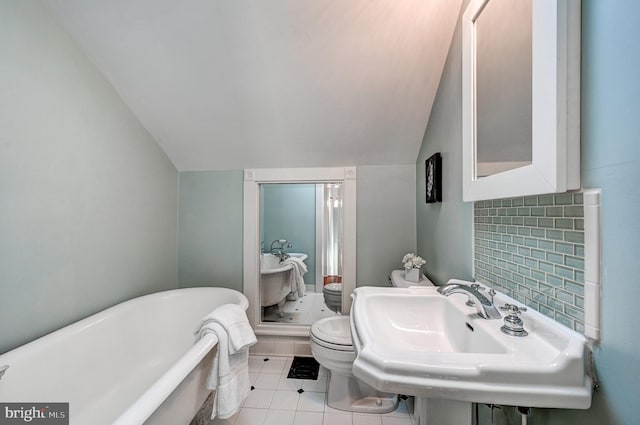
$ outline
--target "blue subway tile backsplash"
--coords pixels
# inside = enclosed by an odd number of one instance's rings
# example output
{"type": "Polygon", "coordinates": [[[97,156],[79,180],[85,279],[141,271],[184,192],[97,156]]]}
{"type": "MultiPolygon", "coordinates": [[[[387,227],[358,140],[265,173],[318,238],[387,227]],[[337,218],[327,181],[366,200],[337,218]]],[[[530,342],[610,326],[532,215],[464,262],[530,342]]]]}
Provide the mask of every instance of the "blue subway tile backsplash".
{"type": "Polygon", "coordinates": [[[584,219],[583,196],[580,192],[522,197],[476,202],[474,206],[475,245],[474,256],[475,275],[478,281],[505,293],[530,307],[579,332],[584,332],[584,219]]]}

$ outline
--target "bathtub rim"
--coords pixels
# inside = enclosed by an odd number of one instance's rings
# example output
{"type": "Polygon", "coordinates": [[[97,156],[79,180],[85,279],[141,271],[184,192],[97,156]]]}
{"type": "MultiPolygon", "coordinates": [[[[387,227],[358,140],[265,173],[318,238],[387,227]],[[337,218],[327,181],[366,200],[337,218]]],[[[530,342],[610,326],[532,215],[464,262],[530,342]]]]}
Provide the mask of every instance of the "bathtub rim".
{"type": "Polygon", "coordinates": [[[212,334],[206,334],[174,364],[119,416],[115,420],[111,425],[122,425],[143,424],[162,404],[180,384],[187,376],[217,344],[218,340],[216,336],[212,334]],[[195,357],[193,354],[194,350],[196,353],[195,357]]]}
{"type": "MultiPolygon", "coordinates": [[[[217,344],[218,340],[214,334],[206,334],[200,340],[196,342],[152,384],[137,398],[132,400],[128,406],[116,419],[112,424],[126,425],[143,424],[170,395],[184,379],[217,344]]],[[[0,355],[0,363],[11,365],[14,359],[18,358],[26,351],[33,349],[39,349],[48,339],[64,337],[66,333],[74,334],[111,317],[121,310],[125,310],[147,298],[162,298],[180,295],[186,295],[191,292],[206,292],[213,291],[232,294],[236,296],[237,304],[246,311],[249,305],[248,300],[242,292],[230,288],[201,286],[201,287],[178,288],[159,291],[143,295],[120,302],[67,325],[50,332],[0,355]]],[[[188,331],[195,332],[196,328],[188,331]]],[[[213,309],[224,304],[219,304],[213,309]]]]}
{"type": "Polygon", "coordinates": [[[74,331],[79,331],[99,321],[104,320],[115,311],[120,309],[124,309],[137,302],[145,298],[157,297],[163,295],[170,295],[180,292],[195,292],[208,289],[223,290],[223,292],[234,292],[240,294],[241,306],[245,311],[248,307],[248,301],[245,295],[241,292],[234,289],[222,287],[218,287],[198,286],[200,287],[177,288],[158,291],[128,299],[105,308],[47,333],[23,344],[0,354],[0,362],[4,361],[5,357],[11,358],[25,350],[29,349],[42,343],[41,340],[51,337],[54,338],[60,333],[74,331]],[[105,315],[105,317],[95,320],[99,315],[105,315]]]}
{"type": "MultiPolygon", "coordinates": [[[[293,269],[293,265],[290,263],[278,268],[263,268],[262,265],[263,262],[261,260],[261,264],[260,273],[262,275],[266,275],[283,272],[293,269]]],[[[290,256],[299,258],[303,261],[307,259],[308,255],[304,253],[289,253],[290,256]]],[[[268,253],[264,253],[260,256],[268,256],[275,257],[275,255],[268,253]]]]}
{"type": "MultiPolygon", "coordinates": [[[[143,424],[173,392],[187,376],[217,344],[218,340],[214,334],[207,333],[186,352],[137,399],[131,403],[127,408],[111,425],[120,425],[143,424]]],[[[182,291],[192,289],[201,289],[201,288],[232,291],[238,293],[241,302],[240,307],[246,311],[248,304],[246,296],[238,291],[229,288],[207,287],[195,287],[193,288],[181,288],[162,292],[182,291]]]]}

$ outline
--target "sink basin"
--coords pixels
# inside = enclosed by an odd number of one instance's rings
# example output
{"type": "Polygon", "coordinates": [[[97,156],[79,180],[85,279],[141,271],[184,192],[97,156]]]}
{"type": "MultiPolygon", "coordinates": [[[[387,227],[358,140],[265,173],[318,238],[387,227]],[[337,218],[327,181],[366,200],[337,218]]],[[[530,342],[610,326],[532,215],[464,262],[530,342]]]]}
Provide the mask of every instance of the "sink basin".
{"type": "Polygon", "coordinates": [[[484,329],[480,327],[472,332],[466,325],[467,317],[461,310],[446,297],[429,290],[429,295],[423,294],[418,297],[405,297],[395,292],[386,297],[387,290],[377,296],[371,295],[363,310],[367,315],[368,326],[375,332],[375,341],[380,344],[376,348],[384,352],[394,352],[401,346],[403,357],[408,357],[416,353],[505,353],[509,351],[496,338],[484,329]]]}
{"type": "MultiPolygon", "coordinates": [[[[588,409],[591,402],[591,380],[585,373],[585,340],[583,336],[532,310],[523,313],[522,318],[529,335],[525,337],[508,336],[499,330],[504,320],[488,320],[480,317],[474,307],[465,306],[467,295],[456,294],[446,297],[438,293],[434,287],[387,288],[363,287],[354,290],[351,317],[352,337],[357,356],[352,371],[359,378],[382,391],[442,399],[535,407],[576,408],[588,409]]],[[[499,293],[495,298],[496,305],[517,302],[499,293]]]]}

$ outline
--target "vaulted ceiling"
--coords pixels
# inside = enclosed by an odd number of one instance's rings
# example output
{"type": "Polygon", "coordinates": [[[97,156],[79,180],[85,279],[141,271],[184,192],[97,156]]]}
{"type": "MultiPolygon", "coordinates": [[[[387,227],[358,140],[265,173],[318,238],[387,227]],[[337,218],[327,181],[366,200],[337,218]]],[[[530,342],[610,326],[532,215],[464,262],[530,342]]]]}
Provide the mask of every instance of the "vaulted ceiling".
{"type": "Polygon", "coordinates": [[[454,30],[462,0],[48,0],[50,8],[180,170],[216,170],[262,167],[295,167],[411,164],[415,163],[454,30]]]}

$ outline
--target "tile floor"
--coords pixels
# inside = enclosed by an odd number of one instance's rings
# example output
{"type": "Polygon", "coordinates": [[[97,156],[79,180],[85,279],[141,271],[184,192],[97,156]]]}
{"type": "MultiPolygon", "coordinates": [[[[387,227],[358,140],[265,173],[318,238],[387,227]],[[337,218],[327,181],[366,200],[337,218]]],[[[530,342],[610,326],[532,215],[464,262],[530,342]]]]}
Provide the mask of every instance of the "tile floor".
{"type": "Polygon", "coordinates": [[[292,324],[302,324],[311,325],[316,321],[326,317],[332,316],[337,314],[329,309],[324,302],[324,297],[322,293],[308,292],[298,300],[292,301],[287,301],[282,309],[284,316],[280,318],[277,314],[277,310],[275,306],[271,307],[266,307],[263,311],[263,322],[280,322],[292,324]]]}
{"type": "Polygon", "coordinates": [[[346,412],[330,408],[326,404],[326,386],[327,372],[321,366],[318,381],[309,380],[289,379],[287,376],[293,357],[251,356],[249,360],[249,368],[251,381],[254,388],[240,410],[233,418],[222,420],[215,418],[213,425],[413,425],[412,418],[408,411],[407,402],[402,400],[397,410],[387,414],[363,414],[346,412]]]}

